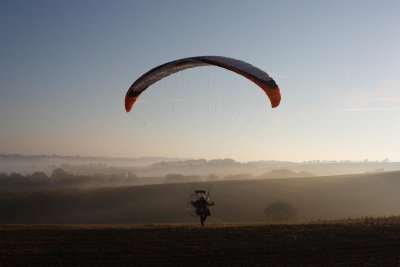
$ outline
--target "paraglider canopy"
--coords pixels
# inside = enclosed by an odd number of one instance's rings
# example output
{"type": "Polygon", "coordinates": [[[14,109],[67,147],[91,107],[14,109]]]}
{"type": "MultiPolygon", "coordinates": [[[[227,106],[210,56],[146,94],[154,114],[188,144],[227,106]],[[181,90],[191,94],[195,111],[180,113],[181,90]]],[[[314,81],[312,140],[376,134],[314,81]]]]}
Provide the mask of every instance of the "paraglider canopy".
{"type": "Polygon", "coordinates": [[[201,56],[199,57],[195,57],[185,58],[169,62],[154,68],[144,74],[133,83],[127,92],[125,99],[125,108],[128,113],[131,110],[139,96],[144,91],[150,86],[160,80],[174,73],[191,68],[202,66],[217,66],[234,72],[245,77],[259,86],[267,95],[271,103],[272,108],[278,107],[281,97],[279,88],[273,79],[266,73],[260,69],[246,62],[232,58],[217,56],[201,56]]]}

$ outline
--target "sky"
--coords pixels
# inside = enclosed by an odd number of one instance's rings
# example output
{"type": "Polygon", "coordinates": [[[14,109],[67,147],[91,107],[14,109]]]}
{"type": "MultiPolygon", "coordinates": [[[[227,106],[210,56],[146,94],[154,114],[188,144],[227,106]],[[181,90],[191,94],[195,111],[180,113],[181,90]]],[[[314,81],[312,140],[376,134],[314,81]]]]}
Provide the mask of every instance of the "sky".
{"type": "Polygon", "coordinates": [[[240,161],[261,160],[384,160],[400,161],[400,1],[332,1],[227,1],[18,1],[0,0],[0,154],[47,154],[118,157],[135,157],[156,156],[202,158],[232,158],[240,161]],[[237,58],[253,64],[269,73],[281,88],[282,100],[279,108],[271,109],[265,94],[249,81],[228,71],[213,67],[201,67],[173,75],[157,83],[143,94],[131,113],[125,113],[123,101],[127,90],[134,81],[149,69],[175,59],[203,55],[216,55],[237,58]]]}

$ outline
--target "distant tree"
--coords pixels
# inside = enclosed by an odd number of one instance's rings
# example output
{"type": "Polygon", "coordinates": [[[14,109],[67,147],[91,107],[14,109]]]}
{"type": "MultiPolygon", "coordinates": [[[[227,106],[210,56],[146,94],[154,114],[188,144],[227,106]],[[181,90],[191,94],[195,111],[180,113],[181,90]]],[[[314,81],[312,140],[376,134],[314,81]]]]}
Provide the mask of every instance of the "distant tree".
{"type": "Polygon", "coordinates": [[[79,181],[79,177],[78,176],[74,176],[73,173],[66,172],[64,169],[60,168],[57,168],[53,170],[51,177],[51,182],[55,187],[59,187],[77,185],[79,181]]]}
{"type": "Polygon", "coordinates": [[[6,188],[14,190],[21,189],[22,189],[31,183],[30,182],[26,177],[19,173],[14,173],[14,172],[10,174],[8,179],[6,179],[7,183],[6,181],[7,186],[5,186],[6,188]]]}
{"type": "Polygon", "coordinates": [[[49,184],[50,182],[50,180],[46,173],[42,172],[35,172],[30,175],[27,175],[25,176],[26,180],[24,184],[27,188],[36,188],[45,186],[49,184]]]}
{"type": "Polygon", "coordinates": [[[49,177],[48,177],[46,173],[42,172],[35,172],[31,174],[29,178],[36,182],[47,182],[49,177]]]}
{"type": "Polygon", "coordinates": [[[64,170],[65,169],[59,168],[57,168],[53,170],[51,177],[57,179],[63,179],[68,178],[72,175],[64,170]]]}
{"type": "Polygon", "coordinates": [[[281,201],[277,201],[275,202],[270,204],[265,208],[264,212],[266,220],[271,221],[281,221],[292,220],[297,218],[297,210],[292,204],[281,201]]]}
{"type": "Polygon", "coordinates": [[[0,173],[0,192],[3,189],[8,188],[10,184],[10,182],[9,175],[6,173],[0,173]]]}

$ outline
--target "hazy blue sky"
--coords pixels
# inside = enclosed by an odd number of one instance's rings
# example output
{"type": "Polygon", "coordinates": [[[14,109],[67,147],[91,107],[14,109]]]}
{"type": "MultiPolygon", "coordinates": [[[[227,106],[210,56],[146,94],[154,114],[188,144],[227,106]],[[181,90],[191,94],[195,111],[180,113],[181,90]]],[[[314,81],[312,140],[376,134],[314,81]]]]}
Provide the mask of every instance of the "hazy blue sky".
{"type": "Polygon", "coordinates": [[[400,162],[400,1],[232,1],[15,1],[0,0],[0,153],[126,156],[228,157],[246,161],[258,159],[294,160],[329,159],[372,160],[388,158],[400,162]],[[271,109],[264,93],[248,81],[225,70],[214,68],[201,68],[180,73],[163,80],[144,94],[132,113],[125,113],[123,102],[126,91],[134,80],[151,68],[171,60],[199,55],[220,55],[242,59],[268,72],[280,86],[282,94],[281,107],[271,109]]]}

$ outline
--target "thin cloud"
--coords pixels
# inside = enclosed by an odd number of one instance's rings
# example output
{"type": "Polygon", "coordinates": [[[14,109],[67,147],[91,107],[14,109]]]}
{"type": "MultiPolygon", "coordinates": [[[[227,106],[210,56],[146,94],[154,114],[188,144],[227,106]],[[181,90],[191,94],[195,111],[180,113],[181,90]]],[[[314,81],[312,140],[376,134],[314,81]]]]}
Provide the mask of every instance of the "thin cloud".
{"type": "Polygon", "coordinates": [[[372,91],[356,90],[352,90],[347,94],[345,107],[334,109],[332,111],[349,112],[379,112],[396,111],[400,111],[400,80],[396,79],[383,79],[378,85],[376,89],[372,91]]]}
{"type": "Polygon", "coordinates": [[[382,102],[383,103],[393,103],[400,102],[400,80],[394,79],[384,79],[378,86],[378,101],[382,102]]]}
{"type": "Polygon", "coordinates": [[[378,101],[385,103],[393,103],[400,102],[400,97],[382,97],[378,99],[380,100],[378,101]]]}

